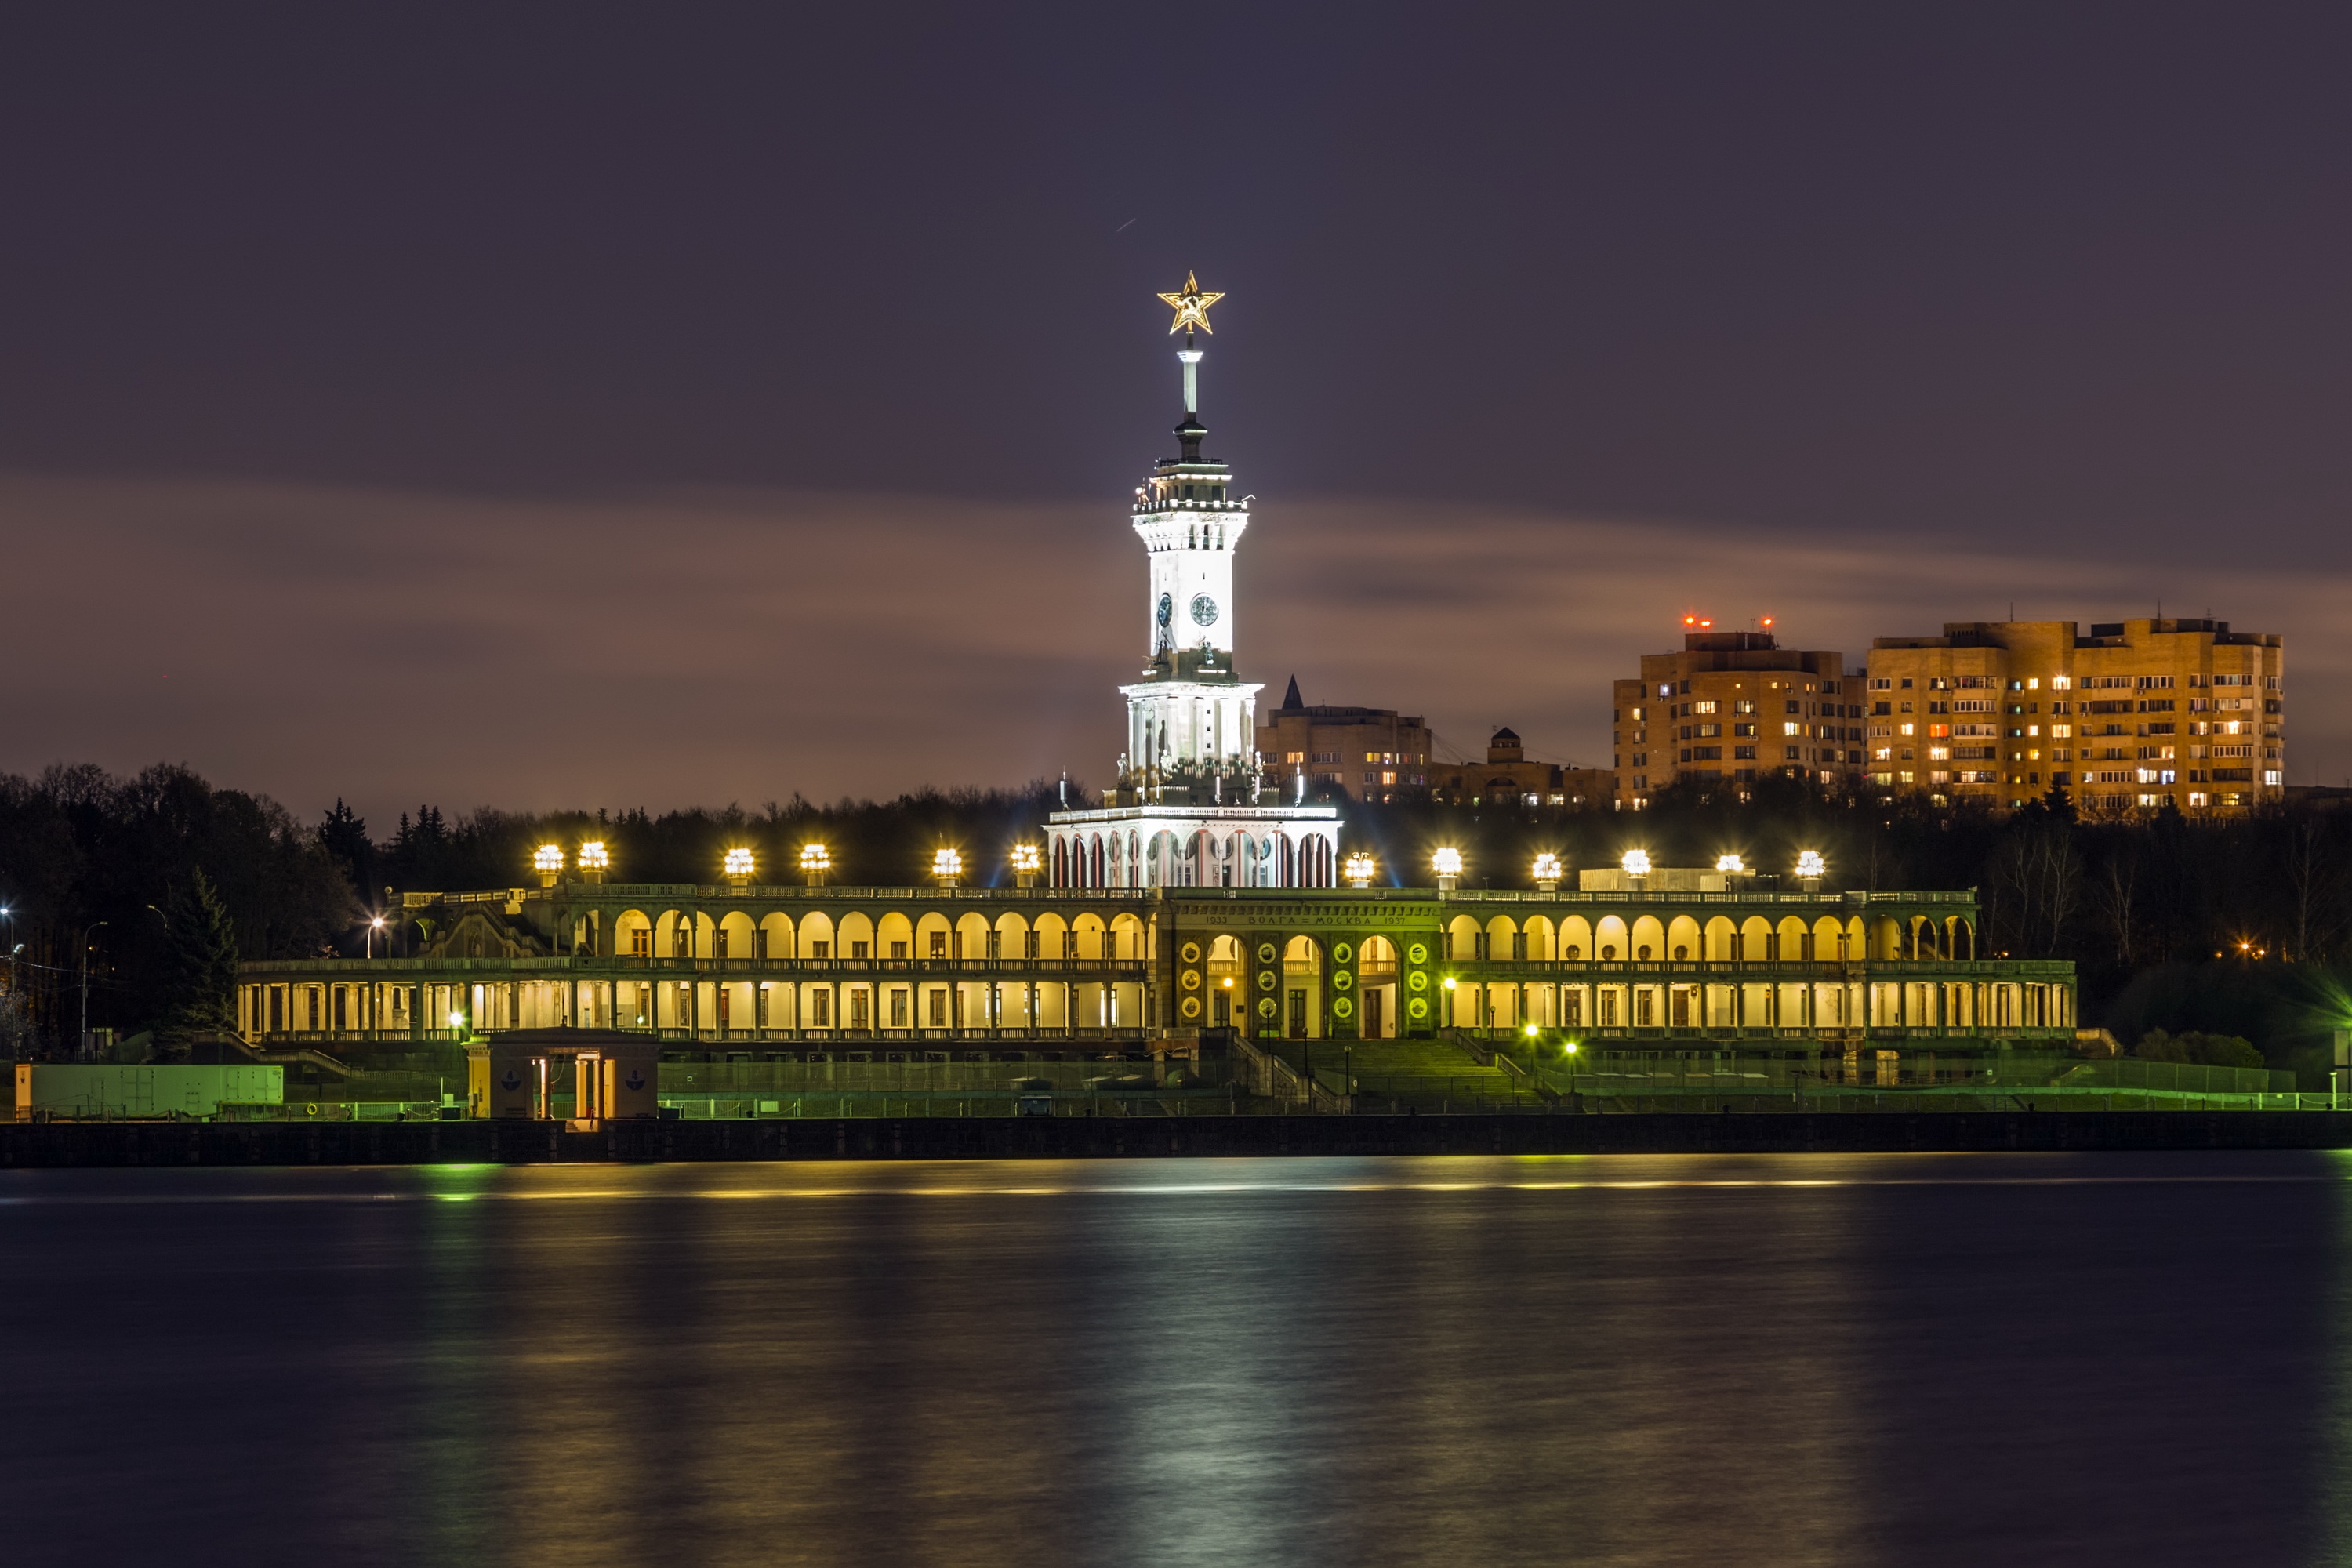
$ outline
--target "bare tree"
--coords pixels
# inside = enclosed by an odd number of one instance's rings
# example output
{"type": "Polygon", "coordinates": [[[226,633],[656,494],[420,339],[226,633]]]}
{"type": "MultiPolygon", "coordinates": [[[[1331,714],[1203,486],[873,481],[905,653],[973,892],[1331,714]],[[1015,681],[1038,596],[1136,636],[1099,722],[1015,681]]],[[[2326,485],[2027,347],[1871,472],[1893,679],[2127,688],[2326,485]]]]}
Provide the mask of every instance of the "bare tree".
{"type": "Polygon", "coordinates": [[[2306,813],[2290,826],[2285,857],[2291,896],[2292,959],[2308,961],[2335,947],[2342,926],[2344,877],[2342,868],[2318,816],[2306,813]]]}
{"type": "Polygon", "coordinates": [[[2004,945],[2025,953],[2045,956],[2057,952],[2082,895],[2083,867],[2067,826],[2052,823],[2020,828],[2005,837],[1994,858],[1991,878],[2002,931],[2010,937],[2004,945]]]}
{"type": "Polygon", "coordinates": [[[2100,911],[2114,941],[2116,960],[2126,967],[2135,962],[2135,903],[2139,870],[2138,856],[2133,839],[2119,837],[2111,842],[2101,866],[2098,888],[2100,911]]]}

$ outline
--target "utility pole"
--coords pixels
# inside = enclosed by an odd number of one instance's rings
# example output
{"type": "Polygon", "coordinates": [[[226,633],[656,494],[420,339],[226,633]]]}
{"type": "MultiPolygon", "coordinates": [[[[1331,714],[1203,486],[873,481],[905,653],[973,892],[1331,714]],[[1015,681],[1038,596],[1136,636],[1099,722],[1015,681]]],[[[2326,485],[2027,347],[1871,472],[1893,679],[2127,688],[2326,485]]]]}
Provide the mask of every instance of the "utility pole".
{"type": "Polygon", "coordinates": [[[80,1009],[80,1023],[75,1059],[83,1059],[89,1050],[89,1034],[87,1021],[88,1005],[89,935],[92,931],[108,924],[107,921],[101,920],[83,928],[81,935],[80,1009]]]}

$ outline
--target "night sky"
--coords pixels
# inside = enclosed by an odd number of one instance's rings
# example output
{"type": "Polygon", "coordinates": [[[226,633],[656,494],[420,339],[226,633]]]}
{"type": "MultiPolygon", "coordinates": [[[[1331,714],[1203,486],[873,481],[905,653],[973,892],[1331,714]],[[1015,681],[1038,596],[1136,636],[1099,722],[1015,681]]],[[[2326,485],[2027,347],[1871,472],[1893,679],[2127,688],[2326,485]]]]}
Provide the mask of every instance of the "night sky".
{"type": "Polygon", "coordinates": [[[0,769],[179,761],[311,815],[341,795],[385,829],[400,808],[719,804],[1111,773],[1127,679],[1148,650],[1143,562],[1124,504],[1180,411],[1160,289],[1223,289],[1203,380],[1208,447],[1259,500],[1241,563],[1240,667],[1271,690],[1421,712],[1463,752],[1507,721],[1543,756],[1606,764],[1608,685],[1696,612],[1848,652],[1957,619],[2210,614],[2289,639],[2289,782],[2352,776],[2352,654],[2341,647],[2352,495],[2352,12],[2339,6],[1101,7],[925,13],[917,7],[118,7],[14,6],[0,22],[0,594],[11,692],[0,769]]]}

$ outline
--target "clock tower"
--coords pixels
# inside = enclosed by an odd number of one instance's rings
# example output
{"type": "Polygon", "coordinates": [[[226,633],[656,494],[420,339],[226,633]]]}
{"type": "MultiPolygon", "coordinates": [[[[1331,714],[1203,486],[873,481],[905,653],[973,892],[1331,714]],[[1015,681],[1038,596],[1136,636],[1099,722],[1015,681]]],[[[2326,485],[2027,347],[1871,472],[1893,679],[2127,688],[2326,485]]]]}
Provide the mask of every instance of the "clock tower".
{"type": "Polygon", "coordinates": [[[1171,788],[1238,804],[1253,802],[1260,790],[1255,748],[1255,702],[1261,684],[1241,681],[1235,668],[1234,562],[1250,521],[1247,498],[1234,494],[1228,466],[1201,452],[1207,431],[1199,419],[1200,366],[1204,356],[1192,333],[1211,331],[1206,312],[1223,295],[1202,292],[1190,275],[1183,292],[1160,296],[1177,311],[1171,331],[1184,331],[1184,347],[1176,354],[1181,369],[1184,414],[1174,429],[1180,454],[1160,458],[1133,498],[1131,521],[1148,553],[1148,662],[1139,682],[1121,688],[1129,705],[1128,745],[1120,771],[1120,793],[1158,799],[1171,788]]]}
{"type": "Polygon", "coordinates": [[[1146,651],[1139,679],[1120,688],[1128,710],[1127,747],[1119,760],[1117,783],[1099,809],[1056,812],[1049,818],[1052,886],[1150,888],[1167,886],[1288,888],[1336,886],[1337,808],[1281,802],[1281,784],[1265,779],[1255,753],[1255,708],[1260,683],[1242,681],[1235,666],[1234,562],[1250,521],[1247,498],[1234,494],[1228,466],[1201,452],[1207,431],[1200,420],[1200,335],[1211,333],[1207,311],[1223,295],[1202,290],[1190,275],[1182,291],[1158,296],[1176,311],[1170,335],[1181,331],[1182,417],[1174,429],[1179,454],[1160,458],[1132,498],[1129,518],[1147,553],[1146,651]]]}

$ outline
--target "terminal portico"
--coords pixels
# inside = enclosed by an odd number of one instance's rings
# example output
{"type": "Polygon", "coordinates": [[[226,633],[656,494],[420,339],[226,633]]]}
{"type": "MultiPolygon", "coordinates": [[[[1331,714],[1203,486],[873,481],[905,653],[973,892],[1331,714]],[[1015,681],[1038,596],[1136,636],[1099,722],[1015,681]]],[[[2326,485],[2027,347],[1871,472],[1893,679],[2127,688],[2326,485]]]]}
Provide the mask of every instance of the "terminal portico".
{"type": "Polygon", "coordinates": [[[668,1041],[762,1043],[823,1050],[1114,1041],[1186,1051],[1196,1030],[1227,1026],[1248,1037],[1341,1040],[1507,1033],[1532,1025],[1584,1038],[1696,1043],[1781,1042],[1808,1050],[1926,1044],[1959,1054],[2074,1035],[2072,965],[1979,958],[1973,893],[1244,888],[905,889],[706,887],[566,882],[542,889],[409,896],[409,916],[426,935],[411,957],[247,963],[239,1021],[248,1041],[463,1038],[476,1031],[568,1026],[643,1032],[668,1041]]]}

